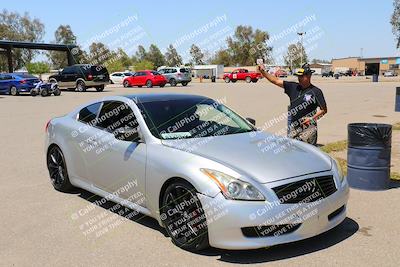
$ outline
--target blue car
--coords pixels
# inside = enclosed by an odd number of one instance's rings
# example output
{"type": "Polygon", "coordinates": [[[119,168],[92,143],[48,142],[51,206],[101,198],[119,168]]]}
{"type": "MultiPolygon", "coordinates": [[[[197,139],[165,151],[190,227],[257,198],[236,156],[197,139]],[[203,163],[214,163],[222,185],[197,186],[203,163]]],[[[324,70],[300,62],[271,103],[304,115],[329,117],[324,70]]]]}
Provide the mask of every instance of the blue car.
{"type": "Polygon", "coordinates": [[[13,95],[14,96],[18,95],[21,93],[29,93],[35,86],[40,80],[36,77],[30,74],[26,73],[1,73],[0,76],[0,93],[4,93],[13,95]]]}

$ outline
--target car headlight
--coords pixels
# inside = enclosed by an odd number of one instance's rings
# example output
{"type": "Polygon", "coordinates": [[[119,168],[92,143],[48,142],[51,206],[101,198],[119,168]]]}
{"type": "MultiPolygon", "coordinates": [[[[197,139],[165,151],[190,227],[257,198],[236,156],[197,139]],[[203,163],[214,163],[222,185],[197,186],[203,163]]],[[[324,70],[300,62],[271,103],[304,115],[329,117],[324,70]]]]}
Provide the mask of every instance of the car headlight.
{"type": "Polygon", "coordinates": [[[217,184],[224,196],[229,199],[236,200],[254,200],[261,201],[266,199],[259,190],[249,183],[240,180],[227,174],[215,170],[207,169],[200,169],[201,171],[217,184]]]}
{"type": "Polygon", "coordinates": [[[336,159],[332,158],[333,168],[334,170],[337,174],[341,183],[343,182],[344,178],[343,170],[342,169],[340,165],[336,159]]]}

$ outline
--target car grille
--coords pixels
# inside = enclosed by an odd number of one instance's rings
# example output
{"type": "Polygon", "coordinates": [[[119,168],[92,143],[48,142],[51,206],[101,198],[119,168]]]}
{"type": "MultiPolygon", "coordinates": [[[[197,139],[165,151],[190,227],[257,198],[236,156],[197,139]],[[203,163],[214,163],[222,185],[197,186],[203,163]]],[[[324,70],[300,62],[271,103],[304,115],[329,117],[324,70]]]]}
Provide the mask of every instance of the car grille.
{"type": "Polygon", "coordinates": [[[302,180],[280,186],[273,188],[273,192],[274,191],[278,197],[281,204],[291,204],[304,202],[305,203],[313,202],[327,197],[334,193],[337,190],[334,182],[333,175],[328,176],[324,176],[302,180]]]}

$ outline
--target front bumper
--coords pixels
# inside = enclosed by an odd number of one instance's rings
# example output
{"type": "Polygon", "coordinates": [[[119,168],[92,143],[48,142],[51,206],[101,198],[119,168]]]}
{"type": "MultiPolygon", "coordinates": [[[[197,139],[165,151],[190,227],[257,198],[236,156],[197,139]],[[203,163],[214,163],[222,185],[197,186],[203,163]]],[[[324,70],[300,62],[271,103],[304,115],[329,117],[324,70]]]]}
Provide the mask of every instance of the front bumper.
{"type": "Polygon", "coordinates": [[[206,215],[207,221],[210,245],[217,248],[228,249],[254,249],[301,240],[315,236],[333,228],[342,222],[346,217],[346,206],[349,195],[349,188],[346,179],[338,188],[336,192],[320,201],[300,204],[278,204],[271,208],[267,202],[226,200],[224,196],[220,193],[214,198],[202,195],[198,195],[206,215]],[[246,237],[241,229],[248,227],[253,227],[271,225],[294,224],[300,224],[300,226],[291,232],[270,236],[246,237]],[[340,210],[341,206],[345,209],[340,210]],[[333,213],[339,210],[340,212],[333,213]]]}

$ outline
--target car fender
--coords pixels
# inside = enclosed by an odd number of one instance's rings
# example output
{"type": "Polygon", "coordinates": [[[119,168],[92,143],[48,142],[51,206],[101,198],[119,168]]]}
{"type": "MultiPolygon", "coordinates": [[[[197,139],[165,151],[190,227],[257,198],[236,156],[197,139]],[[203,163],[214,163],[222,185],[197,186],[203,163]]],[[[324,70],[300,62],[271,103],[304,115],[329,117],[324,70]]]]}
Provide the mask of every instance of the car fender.
{"type": "Polygon", "coordinates": [[[187,152],[162,145],[147,145],[147,151],[146,174],[146,197],[154,201],[148,202],[147,203],[148,208],[152,211],[152,214],[158,214],[159,210],[159,202],[157,201],[161,196],[161,190],[166,181],[172,178],[180,178],[185,180],[194,186],[199,193],[210,197],[214,197],[220,193],[219,187],[207,176],[200,171],[200,168],[204,168],[215,169],[230,174],[235,175],[231,169],[221,164],[197,155],[187,152]]]}

